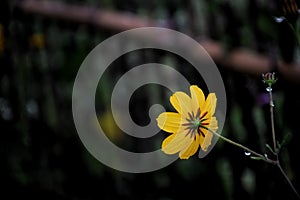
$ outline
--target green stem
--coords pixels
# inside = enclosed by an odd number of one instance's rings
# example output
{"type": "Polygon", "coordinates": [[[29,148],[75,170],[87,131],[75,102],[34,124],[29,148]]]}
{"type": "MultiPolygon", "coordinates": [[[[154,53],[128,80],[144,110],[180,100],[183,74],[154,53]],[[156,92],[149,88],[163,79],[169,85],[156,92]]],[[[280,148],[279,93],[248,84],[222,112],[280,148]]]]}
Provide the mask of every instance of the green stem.
{"type": "Polygon", "coordinates": [[[253,150],[249,149],[249,148],[244,146],[229,139],[210,129],[206,127],[202,127],[205,128],[216,136],[225,141],[242,149],[246,151],[246,152],[253,153],[251,154],[258,156],[256,157],[262,158],[260,159],[266,162],[269,163],[276,165],[277,163],[277,161],[272,160],[266,157],[261,154],[258,153],[253,150]]]}
{"type": "Polygon", "coordinates": [[[247,147],[244,146],[229,139],[210,129],[206,127],[202,127],[213,133],[216,136],[225,141],[240,148],[241,148],[246,151],[255,155],[261,159],[262,160],[266,162],[277,166],[287,182],[288,182],[289,185],[298,198],[300,199],[300,196],[295,188],[289,179],[287,175],[282,168],[278,159],[278,152],[276,156],[277,158],[276,160],[272,160],[252,150],[247,147]]]}
{"type": "Polygon", "coordinates": [[[269,91],[270,100],[269,105],[270,103],[270,110],[271,124],[271,128],[273,141],[273,145],[276,158],[276,165],[279,169],[282,174],[297,197],[300,199],[300,196],[290,180],[285,172],[281,166],[280,162],[279,161],[279,152],[276,145],[275,129],[274,116],[274,105],[272,93],[272,87],[269,91]]]}
{"type": "Polygon", "coordinates": [[[287,182],[288,182],[289,185],[297,197],[300,199],[300,195],[299,194],[288,177],[285,172],[282,168],[279,161],[277,162],[277,166],[287,182]]]}
{"type": "Polygon", "coordinates": [[[275,133],[274,112],[274,105],[272,93],[272,88],[269,92],[270,100],[270,111],[271,123],[271,127],[272,135],[274,152],[277,152],[276,141],[275,133]]]}

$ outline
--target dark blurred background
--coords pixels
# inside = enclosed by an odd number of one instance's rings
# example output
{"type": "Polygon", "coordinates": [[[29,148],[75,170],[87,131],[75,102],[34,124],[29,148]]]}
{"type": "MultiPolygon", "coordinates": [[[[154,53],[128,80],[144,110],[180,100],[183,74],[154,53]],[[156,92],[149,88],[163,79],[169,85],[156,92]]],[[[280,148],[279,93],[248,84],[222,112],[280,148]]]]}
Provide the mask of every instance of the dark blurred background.
{"type": "MultiPolygon", "coordinates": [[[[139,174],[133,174],[116,171],[100,163],[85,149],[78,136],[72,119],[72,90],[74,79],[83,60],[96,45],[112,35],[131,28],[146,26],[159,26],[181,31],[200,41],[215,61],[222,75],[226,88],[228,113],[222,134],[260,152],[269,154],[265,147],[265,143],[272,144],[268,100],[261,78],[261,73],[274,70],[279,78],[274,88],[276,133],[279,141],[286,140],[280,155],[282,165],[296,188],[300,191],[300,181],[298,113],[300,113],[299,94],[299,47],[295,34],[291,29],[297,25],[298,13],[292,10],[299,5],[294,1],[186,0],[156,0],[152,1],[140,0],[85,0],[35,1],[29,0],[11,1],[1,0],[0,5],[0,125],[1,129],[0,152],[0,179],[2,183],[1,198],[84,199],[157,199],[162,200],[181,199],[180,195],[187,199],[195,197],[201,199],[215,198],[230,199],[297,199],[277,168],[263,162],[252,160],[241,150],[220,140],[208,156],[200,160],[196,155],[185,161],[178,160],[169,166],[154,172],[139,174]],[[103,13],[108,13],[109,18],[104,19],[103,13]]],[[[200,77],[194,75],[192,67],[182,59],[169,53],[148,49],[129,53],[116,60],[100,80],[96,98],[97,115],[101,116],[100,124],[107,130],[109,139],[129,150],[140,152],[150,150],[156,144],[160,144],[166,134],[142,142],[139,146],[138,141],[122,133],[115,124],[110,113],[110,95],[114,85],[124,72],[137,65],[149,62],[158,62],[174,66],[194,84],[204,87],[200,77]]],[[[168,100],[170,93],[166,88],[150,85],[143,86],[134,94],[130,107],[130,111],[134,120],[141,125],[149,123],[148,110],[152,103],[160,103],[171,108],[168,100]]]]}

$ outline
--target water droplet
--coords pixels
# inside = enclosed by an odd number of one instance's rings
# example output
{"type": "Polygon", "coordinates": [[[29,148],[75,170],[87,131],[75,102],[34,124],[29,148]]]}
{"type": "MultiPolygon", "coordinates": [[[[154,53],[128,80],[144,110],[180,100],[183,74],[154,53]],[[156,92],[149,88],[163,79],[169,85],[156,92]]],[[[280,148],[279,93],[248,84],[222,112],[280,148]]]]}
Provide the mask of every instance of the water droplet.
{"type": "Polygon", "coordinates": [[[266,90],[268,92],[272,92],[272,88],[271,87],[267,87],[266,90]]]}
{"type": "Polygon", "coordinates": [[[249,152],[245,152],[246,157],[247,156],[250,156],[252,154],[249,152]]]}
{"type": "Polygon", "coordinates": [[[275,22],[280,23],[284,21],[285,19],[285,17],[274,17],[275,22]]]}

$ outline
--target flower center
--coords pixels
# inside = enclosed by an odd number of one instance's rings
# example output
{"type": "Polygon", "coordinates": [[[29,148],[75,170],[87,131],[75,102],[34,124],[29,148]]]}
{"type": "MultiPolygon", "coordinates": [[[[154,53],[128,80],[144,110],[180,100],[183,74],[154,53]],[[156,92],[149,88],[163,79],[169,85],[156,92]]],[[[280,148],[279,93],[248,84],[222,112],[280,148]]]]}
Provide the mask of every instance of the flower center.
{"type": "Polygon", "coordinates": [[[186,135],[192,134],[190,135],[195,137],[193,138],[196,139],[196,135],[197,133],[203,135],[201,136],[205,137],[205,135],[201,129],[202,126],[202,128],[210,124],[207,122],[203,122],[207,120],[205,117],[206,116],[208,112],[204,112],[200,117],[200,108],[198,108],[197,112],[195,115],[193,111],[188,113],[188,117],[186,119],[187,123],[182,124],[183,126],[187,126],[185,130],[189,130],[188,131],[186,135]]]}
{"type": "Polygon", "coordinates": [[[193,128],[198,128],[201,124],[201,123],[200,119],[194,119],[194,121],[192,121],[190,127],[193,128]]]}

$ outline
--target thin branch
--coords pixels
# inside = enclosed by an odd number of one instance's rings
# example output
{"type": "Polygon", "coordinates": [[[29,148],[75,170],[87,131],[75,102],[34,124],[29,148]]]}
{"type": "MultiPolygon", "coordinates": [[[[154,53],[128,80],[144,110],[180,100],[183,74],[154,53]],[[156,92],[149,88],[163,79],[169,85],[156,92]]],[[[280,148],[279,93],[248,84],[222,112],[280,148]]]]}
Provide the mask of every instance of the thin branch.
{"type": "Polygon", "coordinates": [[[93,25],[110,30],[117,31],[123,31],[134,28],[152,26],[156,26],[158,22],[148,19],[144,19],[130,13],[123,13],[112,11],[99,9],[95,7],[88,6],[84,6],[69,4],[57,1],[49,1],[45,0],[41,1],[33,0],[21,0],[18,6],[25,12],[37,14],[55,18],[60,19],[72,21],[80,23],[85,23],[93,25]]]}
{"type": "Polygon", "coordinates": [[[242,145],[227,138],[212,130],[206,127],[202,127],[205,128],[216,136],[227,142],[240,148],[246,151],[246,152],[253,153],[251,154],[255,155],[260,158],[264,161],[271,164],[277,165],[277,161],[272,160],[259,153],[258,153],[253,150],[249,149],[249,148],[242,145]]]}
{"type": "Polygon", "coordinates": [[[300,199],[300,195],[299,194],[288,177],[285,172],[282,168],[279,161],[278,163],[277,161],[277,166],[287,182],[288,182],[289,185],[297,197],[300,199]]]}
{"type": "MultiPolygon", "coordinates": [[[[161,26],[172,28],[168,23],[140,17],[131,13],[124,13],[99,9],[94,7],[83,6],[68,4],[56,1],[42,0],[44,1],[30,0],[22,0],[17,5],[25,12],[65,20],[73,21],[79,23],[86,23],[109,30],[116,31],[122,31],[134,28],[154,26],[158,27],[161,26]]],[[[270,71],[273,66],[269,65],[272,61],[269,57],[244,48],[238,48],[232,51],[227,52],[221,43],[208,39],[202,40],[198,39],[199,43],[202,45],[212,58],[216,62],[240,72],[246,73],[259,76],[264,72],[270,71]]],[[[284,76],[288,82],[300,83],[300,65],[296,63],[287,64],[281,60],[277,60],[278,72],[284,76]]],[[[147,35],[145,39],[152,36],[147,35]]]]}
{"type": "Polygon", "coordinates": [[[270,104],[270,110],[271,126],[272,135],[273,143],[273,151],[276,152],[277,152],[276,140],[275,131],[274,113],[274,104],[272,92],[272,88],[270,86],[269,88],[269,92],[268,90],[270,99],[269,106],[270,104]]]}
{"type": "Polygon", "coordinates": [[[276,144],[275,124],[274,119],[274,104],[272,92],[272,87],[270,86],[265,89],[268,91],[270,99],[269,101],[270,109],[271,127],[273,143],[273,152],[275,153],[276,159],[276,165],[279,169],[282,174],[297,197],[300,199],[300,197],[297,191],[290,180],[285,172],[281,166],[279,159],[279,151],[276,144]]]}

